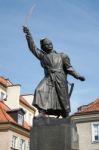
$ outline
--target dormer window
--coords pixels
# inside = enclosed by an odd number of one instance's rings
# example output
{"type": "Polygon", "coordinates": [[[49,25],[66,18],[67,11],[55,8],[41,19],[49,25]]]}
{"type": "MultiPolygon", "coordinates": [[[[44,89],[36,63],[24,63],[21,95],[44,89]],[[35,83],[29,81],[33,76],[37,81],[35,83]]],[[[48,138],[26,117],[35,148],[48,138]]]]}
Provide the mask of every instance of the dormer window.
{"type": "Polygon", "coordinates": [[[19,125],[23,125],[24,120],[24,116],[22,114],[18,114],[18,123],[19,125]]]}
{"type": "Polygon", "coordinates": [[[11,115],[11,116],[18,124],[22,126],[24,122],[24,117],[25,111],[21,108],[17,109],[11,110],[6,112],[10,115],[11,115]]]}

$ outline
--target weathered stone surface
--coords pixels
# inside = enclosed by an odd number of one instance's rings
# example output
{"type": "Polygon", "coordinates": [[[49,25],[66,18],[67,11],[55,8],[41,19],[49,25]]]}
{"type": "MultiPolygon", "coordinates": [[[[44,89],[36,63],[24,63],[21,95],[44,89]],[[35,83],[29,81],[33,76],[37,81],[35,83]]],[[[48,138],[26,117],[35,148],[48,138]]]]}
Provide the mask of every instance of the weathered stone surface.
{"type": "Polygon", "coordinates": [[[70,117],[66,119],[46,118],[42,117],[43,118],[35,119],[34,118],[33,125],[33,126],[31,130],[30,145],[30,150],[78,150],[78,139],[77,135],[76,128],[75,124],[72,123],[70,117]]]}

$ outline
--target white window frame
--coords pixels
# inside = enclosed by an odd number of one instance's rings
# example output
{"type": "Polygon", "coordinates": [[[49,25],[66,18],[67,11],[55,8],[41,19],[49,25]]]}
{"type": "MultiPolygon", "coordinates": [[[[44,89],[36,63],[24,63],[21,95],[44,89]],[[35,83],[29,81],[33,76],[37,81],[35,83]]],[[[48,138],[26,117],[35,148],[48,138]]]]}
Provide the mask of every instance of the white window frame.
{"type": "Polygon", "coordinates": [[[30,141],[27,141],[26,144],[26,150],[30,150],[30,141]]]}
{"type": "Polygon", "coordinates": [[[24,117],[23,115],[19,114],[18,115],[18,123],[19,125],[23,125],[24,117]]]}
{"type": "Polygon", "coordinates": [[[91,123],[92,135],[92,143],[94,143],[99,142],[99,121],[91,123]],[[95,137],[96,135],[98,139],[96,141],[95,137]],[[95,125],[97,128],[95,130],[95,125]]]}
{"type": "Polygon", "coordinates": [[[18,137],[14,135],[12,137],[11,143],[11,147],[16,150],[18,149],[18,137]]]}
{"type": "Polygon", "coordinates": [[[32,126],[32,114],[30,113],[29,112],[28,117],[29,125],[32,126]]]}
{"type": "Polygon", "coordinates": [[[5,94],[2,90],[0,93],[0,101],[4,100],[6,97],[6,92],[5,94]]]}
{"type": "Polygon", "coordinates": [[[24,139],[20,139],[19,143],[20,141],[19,146],[19,150],[26,150],[26,144],[24,139]]]}

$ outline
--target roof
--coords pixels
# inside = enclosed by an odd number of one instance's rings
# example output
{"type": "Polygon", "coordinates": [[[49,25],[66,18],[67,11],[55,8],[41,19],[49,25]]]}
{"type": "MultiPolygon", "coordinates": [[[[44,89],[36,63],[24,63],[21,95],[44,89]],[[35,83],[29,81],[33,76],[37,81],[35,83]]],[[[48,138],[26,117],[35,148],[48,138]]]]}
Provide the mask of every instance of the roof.
{"type": "Polygon", "coordinates": [[[6,87],[7,85],[7,81],[4,77],[0,77],[0,84],[1,84],[6,87]]]}
{"type": "MultiPolygon", "coordinates": [[[[7,111],[11,111],[11,109],[2,101],[0,101],[0,123],[9,123],[7,122],[12,123],[16,125],[20,126],[7,112],[7,111]]],[[[27,122],[24,121],[24,125],[20,127],[22,127],[26,129],[30,130],[30,127],[27,122]]]]}
{"type": "MultiPolygon", "coordinates": [[[[10,79],[6,79],[2,76],[0,76],[0,85],[1,83],[4,87],[11,86],[16,86],[12,84],[9,80],[10,79]]],[[[26,105],[26,106],[30,108],[35,112],[36,110],[33,106],[28,103],[27,100],[25,100],[23,96],[20,96],[19,100],[20,98],[20,102],[21,102],[26,105]]],[[[18,83],[17,85],[19,85],[18,83]]]]}
{"type": "Polygon", "coordinates": [[[11,117],[9,116],[11,115],[9,115],[5,112],[10,110],[9,107],[2,102],[0,102],[0,123],[3,122],[11,122],[15,123],[14,119],[11,117]]]}
{"type": "Polygon", "coordinates": [[[36,110],[33,106],[28,103],[26,99],[22,96],[20,96],[20,102],[21,102],[30,108],[35,112],[36,110]]]}
{"type": "Polygon", "coordinates": [[[83,107],[82,105],[82,109],[75,114],[77,114],[90,113],[92,113],[99,112],[99,99],[96,99],[95,101],[83,107]]]}
{"type": "Polygon", "coordinates": [[[0,76],[0,84],[1,84],[5,87],[13,85],[11,81],[8,79],[6,79],[2,76],[0,76]]]}

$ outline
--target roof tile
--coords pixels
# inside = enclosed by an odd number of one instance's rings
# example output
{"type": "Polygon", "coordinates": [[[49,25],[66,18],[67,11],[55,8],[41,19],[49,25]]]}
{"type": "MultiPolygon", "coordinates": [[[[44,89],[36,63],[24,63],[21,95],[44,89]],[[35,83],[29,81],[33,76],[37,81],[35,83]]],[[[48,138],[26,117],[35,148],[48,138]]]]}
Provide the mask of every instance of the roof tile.
{"type": "Polygon", "coordinates": [[[6,87],[7,85],[7,80],[3,77],[0,76],[0,84],[1,84],[6,87]]]}
{"type": "Polygon", "coordinates": [[[77,113],[82,113],[95,112],[99,111],[99,99],[96,99],[95,101],[89,104],[84,108],[77,113]]]}

